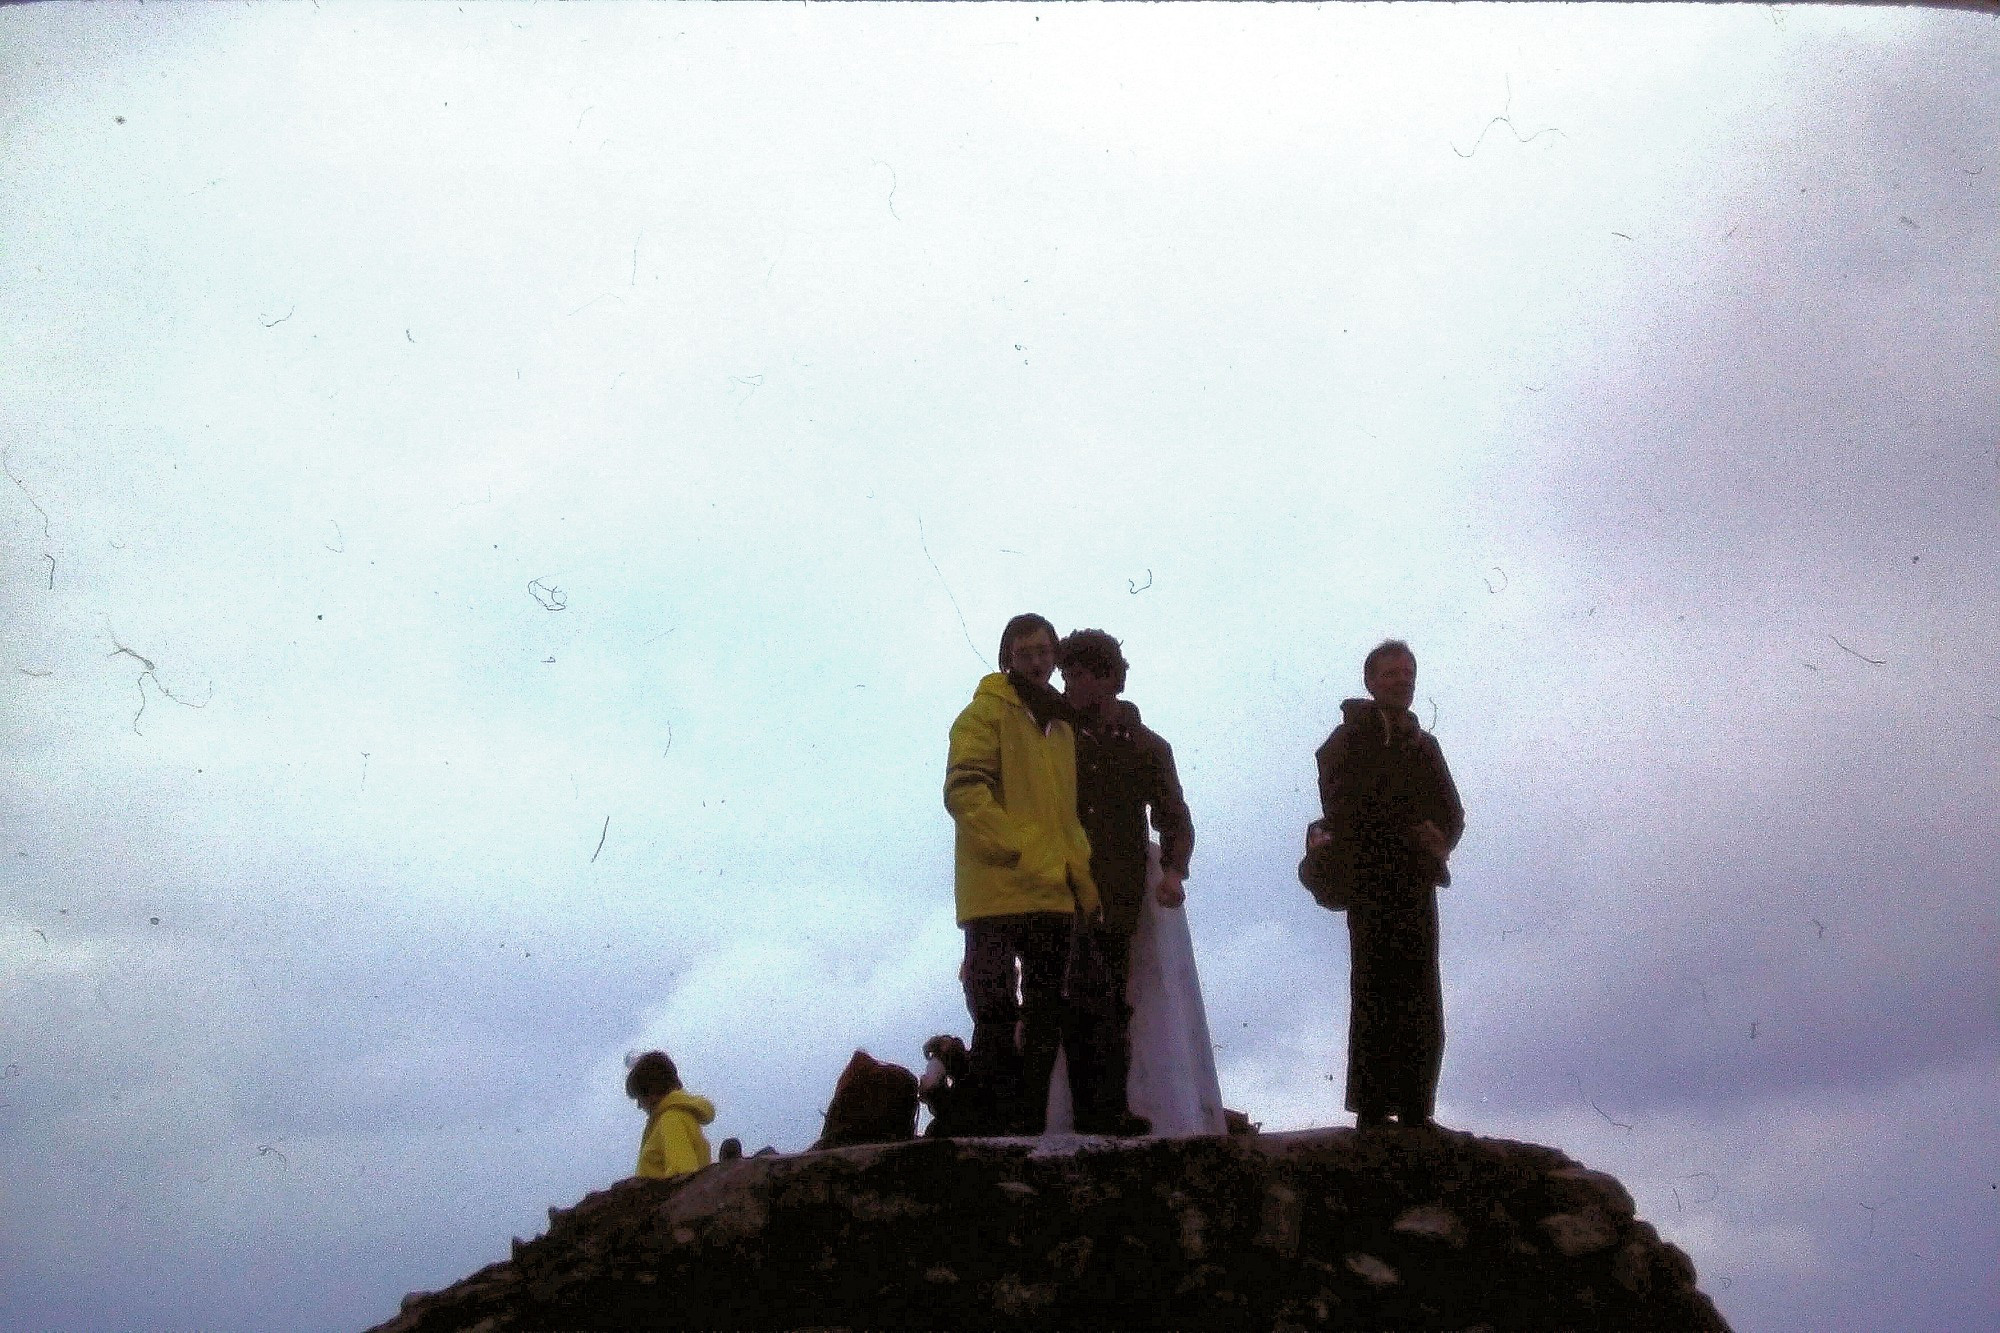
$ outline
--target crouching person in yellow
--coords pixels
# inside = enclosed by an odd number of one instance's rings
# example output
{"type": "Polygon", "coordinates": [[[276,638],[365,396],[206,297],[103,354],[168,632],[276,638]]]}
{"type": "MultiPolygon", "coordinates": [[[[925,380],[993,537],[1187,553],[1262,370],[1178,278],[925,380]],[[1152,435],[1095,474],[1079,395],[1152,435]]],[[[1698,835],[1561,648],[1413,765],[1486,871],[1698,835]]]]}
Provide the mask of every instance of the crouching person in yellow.
{"type": "Polygon", "coordinates": [[[708,1099],[684,1091],[674,1064],[664,1052],[654,1050],[637,1057],[627,1074],[626,1091],[647,1114],[635,1175],[644,1178],[663,1178],[687,1174],[711,1163],[712,1153],[701,1127],[713,1121],[716,1109],[708,1099]]]}
{"type": "Polygon", "coordinates": [[[1017,615],[1003,630],[999,659],[1002,672],[987,675],[952,726],[944,798],[955,824],[955,893],[957,918],[966,936],[963,984],[974,1027],[971,1058],[978,1133],[1040,1134],[1044,1127],[1050,1077],[1062,1038],[1064,981],[1076,913],[1096,916],[1100,905],[1090,870],[1091,851],[1077,817],[1074,737],[1065,702],[1048,686],[1057,641],[1052,624],[1036,614],[1017,615]]]}

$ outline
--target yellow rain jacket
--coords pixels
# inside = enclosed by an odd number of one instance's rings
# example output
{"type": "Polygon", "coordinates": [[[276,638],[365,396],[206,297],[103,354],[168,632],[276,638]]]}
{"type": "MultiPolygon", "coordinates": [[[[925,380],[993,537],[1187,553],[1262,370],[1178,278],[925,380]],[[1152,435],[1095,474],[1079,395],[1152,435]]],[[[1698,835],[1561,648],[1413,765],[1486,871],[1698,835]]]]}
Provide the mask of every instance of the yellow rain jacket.
{"type": "Polygon", "coordinates": [[[665,1095],[649,1116],[643,1136],[635,1174],[640,1177],[661,1178],[687,1174],[709,1164],[712,1159],[710,1147],[700,1127],[713,1121],[716,1109],[708,1099],[678,1089],[665,1095]]]}
{"type": "Polygon", "coordinates": [[[1090,845],[1077,817],[1074,737],[1068,722],[1055,721],[1042,733],[1003,672],[984,676],[973,699],[952,725],[944,800],[955,821],[955,891],[958,923],[989,916],[1037,912],[1097,911],[1099,900],[1090,872],[1090,845]]]}

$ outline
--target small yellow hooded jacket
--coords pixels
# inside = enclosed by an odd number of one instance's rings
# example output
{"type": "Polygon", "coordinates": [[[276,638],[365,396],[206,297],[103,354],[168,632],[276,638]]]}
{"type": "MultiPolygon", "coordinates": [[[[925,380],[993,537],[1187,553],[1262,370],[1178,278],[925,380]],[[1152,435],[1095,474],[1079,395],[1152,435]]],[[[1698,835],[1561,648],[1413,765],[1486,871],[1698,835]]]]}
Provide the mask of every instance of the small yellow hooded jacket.
{"type": "Polygon", "coordinates": [[[1100,901],[1090,872],[1090,845],[1077,817],[1074,737],[1068,722],[1054,720],[1044,734],[1002,672],[983,677],[973,699],[952,725],[943,799],[955,822],[955,898],[958,923],[989,916],[1036,912],[1095,912],[1100,901]]]}
{"type": "Polygon", "coordinates": [[[709,1164],[712,1159],[710,1147],[700,1127],[713,1121],[716,1109],[708,1099],[677,1089],[666,1095],[650,1114],[644,1131],[635,1174],[640,1177],[663,1178],[689,1173],[709,1164]]]}

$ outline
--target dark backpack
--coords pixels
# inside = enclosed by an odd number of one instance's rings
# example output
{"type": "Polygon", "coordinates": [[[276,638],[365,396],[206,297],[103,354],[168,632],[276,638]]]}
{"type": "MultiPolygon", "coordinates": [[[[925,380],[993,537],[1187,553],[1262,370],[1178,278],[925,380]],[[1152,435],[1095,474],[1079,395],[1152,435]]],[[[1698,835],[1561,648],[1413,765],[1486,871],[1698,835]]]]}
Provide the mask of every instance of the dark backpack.
{"type": "Polygon", "coordinates": [[[918,1092],[917,1078],[904,1067],[876,1060],[863,1050],[856,1050],[837,1082],[832,1101],[825,1113],[823,1131],[813,1149],[854,1145],[898,1142],[914,1138],[918,1092]]]}
{"type": "Polygon", "coordinates": [[[1306,833],[1306,851],[1298,866],[1298,879],[1319,905],[1331,911],[1345,911],[1353,904],[1353,885],[1351,861],[1332,834],[1327,821],[1321,818],[1308,825],[1306,833]]]}

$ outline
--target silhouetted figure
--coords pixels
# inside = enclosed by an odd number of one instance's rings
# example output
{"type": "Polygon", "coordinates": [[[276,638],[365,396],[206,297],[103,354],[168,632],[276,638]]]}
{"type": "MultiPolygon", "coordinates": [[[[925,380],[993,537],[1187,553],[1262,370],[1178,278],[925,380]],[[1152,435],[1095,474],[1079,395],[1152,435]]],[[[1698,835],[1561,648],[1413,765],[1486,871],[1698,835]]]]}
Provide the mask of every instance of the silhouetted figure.
{"type": "Polygon", "coordinates": [[[1350,1017],[1346,1102],[1362,1128],[1380,1126],[1392,1113],[1405,1125],[1431,1124],[1444,1037],[1436,888],[1449,883],[1446,861],[1464,831],[1463,809],[1439,746],[1410,713],[1418,664],[1407,644],[1391,639],[1371,650],[1364,663],[1364,682],[1372,698],[1343,701],[1343,720],[1317,752],[1322,811],[1353,898],[1347,914],[1350,937],[1350,1017]]]}
{"type": "Polygon", "coordinates": [[[1101,921],[1080,923],[1072,963],[1066,1048],[1077,1131],[1120,1135],[1145,1134],[1152,1125],[1131,1111],[1127,1097],[1132,1009],[1128,1000],[1132,945],[1147,887],[1149,822],[1161,835],[1161,876],[1155,892],[1162,907],[1179,907],[1194,842],[1191,821],[1168,742],[1143,724],[1137,706],[1120,698],[1129,670],[1119,641],[1100,629],[1076,630],[1060,642],[1057,656],[1067,700],[1075,710],[1078,815],[1091,847],[1091,872],[1104,907],[1101,921]]]}
{"type": "Polygon", "coordinates": [[[956,1137],[978,1134],[982,1127],[981,1109],[976,1103],[969,1050],[961,1039],[952,1034],[939,1034],[926,1042],[922,1049],[927,1061],[925,1070],[919,1079],[919,1098],[932,1116],[924,1131],[925,1137],[956,1137]]]}
{"type": "Polygon", "coordinates": [[[1062,990],[1074,915],[1099,911],[1087,840],[1076,817],[1074,741],[1066,702],[1048,686],[1057,639],[1047,619],[1027,613],[1011,620],[1003,631],[999,657],[1002,672],[987,675],[952,726],[944,800],[955,822],[955,893],[957,918],[966,935],[964,990],[973,1021],[972,1066],[980,1096],[993,1110],[986,1133],[1041,1133],[1044,1123],[1049,1079],[1061,1040],[1062,990]]]}
{"type": "Polygon", "coordinates": [[[661,1178],[687,1174],[711,1163],[711,1149],[700,1127],[712,1122],[716,1112],[709,1099],[685,1092],[673,1062],[663,1051],[645,1052],[632,1062],[626,1080],[626,1093],[648,1114],[635,1172],[638,1177],[661,1178]]]}

